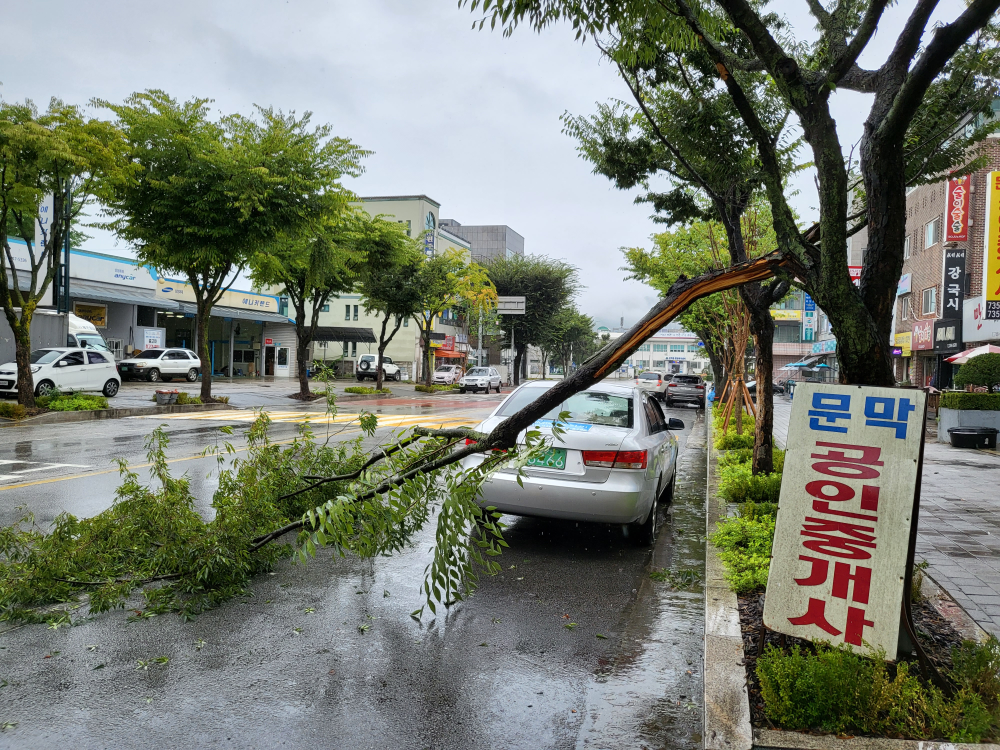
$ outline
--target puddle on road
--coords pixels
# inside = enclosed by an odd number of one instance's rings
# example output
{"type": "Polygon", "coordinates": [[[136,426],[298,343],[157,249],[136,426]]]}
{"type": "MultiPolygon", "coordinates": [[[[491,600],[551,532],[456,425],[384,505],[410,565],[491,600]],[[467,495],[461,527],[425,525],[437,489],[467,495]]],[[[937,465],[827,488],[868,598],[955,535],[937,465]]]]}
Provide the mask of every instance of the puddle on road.
{"type": "Polygon", "coordinates": [[[697,572],[696,583],[682,590],[672,590],[670,583],[654,581],[645,576],[613,662],[599,668],[589,692],[584,720],[577,741],[577,749],[597,750],[644,746],[647,750],[701,748],[703,724],[704,564],[705,546],[705,444],[703,420],[698,419],[681,455],[674,501],[670,506],[650,563],[650,568],[697,572]]]}

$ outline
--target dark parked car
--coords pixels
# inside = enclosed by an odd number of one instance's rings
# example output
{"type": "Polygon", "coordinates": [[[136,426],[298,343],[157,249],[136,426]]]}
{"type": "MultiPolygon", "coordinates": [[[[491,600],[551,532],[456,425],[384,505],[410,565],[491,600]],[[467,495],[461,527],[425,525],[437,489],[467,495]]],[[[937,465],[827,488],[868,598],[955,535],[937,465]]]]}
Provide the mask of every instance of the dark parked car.
{"type": "MultiPolygon", "coordinates": [[[[780,395],[784,393],[784,387],[776,383],[772,382],[771,384],[772,388],[772,394],[776,395],[780,395]]],[[[749,381],[747,384],[747,388],[751,395],[756,397],[756,381],[749,381]]]]}

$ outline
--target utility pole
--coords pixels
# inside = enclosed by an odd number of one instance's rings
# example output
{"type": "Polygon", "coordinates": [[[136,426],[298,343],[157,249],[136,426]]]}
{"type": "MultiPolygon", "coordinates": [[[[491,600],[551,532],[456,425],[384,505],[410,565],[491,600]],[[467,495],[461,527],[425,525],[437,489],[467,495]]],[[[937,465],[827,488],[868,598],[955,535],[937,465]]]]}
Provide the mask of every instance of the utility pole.
{"type": "Polygon", "coordinates": [[[483,332],[483,312],[480,306],[479,313],[478,333],[477,340],[477,366],[483,366],[483,348],[482,344],[483,332]]]}

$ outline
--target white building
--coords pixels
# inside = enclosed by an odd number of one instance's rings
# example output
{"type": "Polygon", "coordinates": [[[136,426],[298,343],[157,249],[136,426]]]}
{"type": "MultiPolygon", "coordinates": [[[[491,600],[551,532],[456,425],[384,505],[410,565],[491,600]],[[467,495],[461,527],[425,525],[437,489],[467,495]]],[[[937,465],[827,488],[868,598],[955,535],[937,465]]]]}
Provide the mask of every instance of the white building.
{"type": "MultiPolygon", "coordinates": [[[[668,325],[647,341],[624,364],[619,375],[629,377],[646,370],[659,370],[673,374],[701,374],[710,370],[710,363],[703,344],[697,335],[686,330],[678,325],[668,325]]],[[[608,333],[614,340],[622,335],[623,331],[614,331],[602,326],[597,331],[599,336],[608,333]]]]}

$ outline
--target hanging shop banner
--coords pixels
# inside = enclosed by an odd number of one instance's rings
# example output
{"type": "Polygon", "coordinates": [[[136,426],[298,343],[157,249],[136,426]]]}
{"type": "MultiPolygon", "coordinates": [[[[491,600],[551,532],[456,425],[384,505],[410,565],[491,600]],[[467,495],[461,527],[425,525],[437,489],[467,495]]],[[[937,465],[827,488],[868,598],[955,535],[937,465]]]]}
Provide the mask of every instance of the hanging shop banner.
{"type": "Polygon", "coordinates": [[[963,304],[965,288],[966,260],[966,248],[955,248],[945,250],[943,283],[942,285],[943,295],[942,318],[948,320],[960,320],[963,316],[963,304]]]}
{"type": "Polygon", "coordinates": [[[897,654],[904,584],[925,414],[924,391],[805,383],[798,384],[792,409],[763,620],[769,629],[797,637],[843,644],[860,653],[874,653],[881,647],[891,659],[897,654]]]}
{"type": "Polygon", "coordinates": [[[934,320],[925,320],[913,323],[911,335],[911,346],[912,350],[930,350],[934,348],[934,320]]]}
{"type": "Polygon", "coordinates": [[[911,292],[912,282],[912,276],[909,272],[905,274],[902,274],[898,282],[897,287],[896,296],[900,296],[911,292]]]}
{"type": "Polygon", "coordinates": [[[943,320],[934,322],[934,352],[940,354],[952,354],[963,351],[962,334],[962,321],[960,320],[943,320]]]}
{"type": "Polygon", "coordinates": [[[911,350],[912,336],[911,332],[905,332],[903,333],[896,333],[894,336],[893,345],[896,347],[901,349],[901,356],[906,357],[911,357],[911,350]]]}
{"type": "Polygon", "coordinates": [[[985,301],[984,319],[989,320],[1000,320],[1000,171],[993,171],[988,176],[988,181],[983,280],[983,286],[985,301]]]}
{"type": "Polygon", "coordinates": [[[946,212],[946,241],[968,241],[969,193],[969,176],[949,179],[948,186],[946,212]]]}
{"type": "Polygon", "coordinates": [[[850,276],[852,283],[856,286],[860,286],[861,274],[862,274],[863,266],[848,266],[850,276]]]}
{"type": "Polygon", "coordinates": [[[79,317],[91,323],[97,328],[107,328],[107,305],[103,305],[74,302],[74,314],[79,317]]]}
{"type": "Polygon", "coordinates": [[[802,310],[778,309],[771,309],[770,313],[773,319],[778,320],[801,320],[802,316],[802,310]]]}

